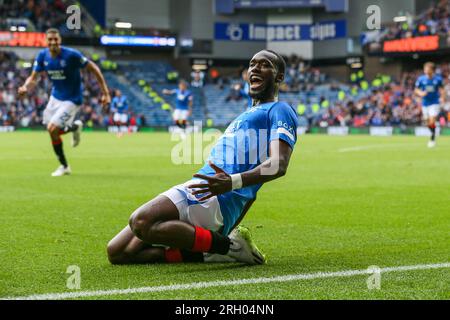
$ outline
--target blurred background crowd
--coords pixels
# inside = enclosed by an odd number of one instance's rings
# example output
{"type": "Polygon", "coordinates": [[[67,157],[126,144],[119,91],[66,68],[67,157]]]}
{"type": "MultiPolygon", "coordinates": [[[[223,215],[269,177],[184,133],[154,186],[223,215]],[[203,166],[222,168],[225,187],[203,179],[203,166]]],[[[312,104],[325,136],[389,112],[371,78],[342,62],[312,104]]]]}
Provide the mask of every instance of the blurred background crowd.
{"type": "MultiPolygon", "coordinates": [[[[364,74],[363,69],[354,70],[347,81],[337,81],[333,74],[323,70],[319,63],[292,54],[286,57],[287,66],[284,83],[280,89],[280,99],[287,101],[296,109],[302,126],[396,126],[413,126],[421,124],[421,100],[413,94],[415,81],[422,71],[418,63],[415,70],[398,73],[396,77],[381,73],[370,79],[364,74]]],[[[116,89],[120,89],[127,97],[129,104],[128,114],[129,124],[141,126],[165,126],[171,123],[171,110],[174,106],[174,100],[161,94],[164,88],[175,88],[183,73],[167,61],[154,61],[147,59],[132,62],[107,60],[91,54],[90,58],[102,67],[113,97],[116,89]]],[[[225,73],[214,67],[204,70],[194,69],[189,73],[183,72],[194,92],[194,112],[192,120],[199,120],[210,125],[225,126],[250,105],[245,67],[241,66],[225,73]]],[[[0,52],[0,124],[25,127],[40,126],[42,122],[42,113],[49,98],[51,84],[45,74],[34,90],[24,99],[18,99],[16,92],[31,71],[32,60],[21,59],[12,49],[2,48],[0,52]]],[[[64,22],[67,17],[66,8],[76,1],[50,0],[0,0],[0,30],[17,31],[44,31],[50,27],[57,27],[63,35],[75,32],[68,30],[64,22]]],[[[432,35],[448,36],[450,32],[450,0],[431,1],[428,9],[414,16],[407,16],[405,20],[385,24],[377,41],[432,35]]],[[[106,127],[114,124],[112,111],[103,111],[99,103],[100,93],[98,85],[92,75],[83,72],[84,100],[79,117],[90,127],[106,127]]],[[[450,98],[449,66],[448,59],[441,58],[436,71],[444,80],[445,90],[450,98]]],[[[438,120],[441,126],[448,126],[450,121],[449,103],[443,105],[438,120]]],[[[107,30],[94,23],[88,33],[98,35],[107,30]]],[[[137,34],[135,29],[117,29],[110,34],[137,34]]],[[[165,34],[149,26],[146,34],[165,34]]],[[[74,33],[85,35],[86,27],[74,33]]]]}

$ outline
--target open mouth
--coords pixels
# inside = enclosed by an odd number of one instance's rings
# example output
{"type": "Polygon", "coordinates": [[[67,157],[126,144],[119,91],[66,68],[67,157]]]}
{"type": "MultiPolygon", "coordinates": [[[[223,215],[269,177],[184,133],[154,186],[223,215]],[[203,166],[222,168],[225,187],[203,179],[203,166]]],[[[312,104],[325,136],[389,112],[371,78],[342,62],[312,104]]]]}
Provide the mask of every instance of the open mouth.
{"type": "Polygon", "coordinates": [[[256,90],[263,86],[264,84],[264,80],[261,76],[255,75],[251,75],[249,79],[250,81],[250,87],[252,90],[256,90]]]}

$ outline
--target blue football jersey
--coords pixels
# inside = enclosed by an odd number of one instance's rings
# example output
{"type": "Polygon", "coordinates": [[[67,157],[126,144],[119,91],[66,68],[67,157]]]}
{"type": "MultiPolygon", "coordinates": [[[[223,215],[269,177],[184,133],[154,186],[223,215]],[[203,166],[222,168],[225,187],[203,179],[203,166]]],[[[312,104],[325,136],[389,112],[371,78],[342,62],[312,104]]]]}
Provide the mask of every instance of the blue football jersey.
{"type": "MultiPolygon", "coordinates": [[[[295,110],[285,102],[270,102],[253,107],[244,112],[231,123],[212,149],[208,160],[215,164],[229,174],[241,173],[253,169],[268,159],[270,142],[276,139],[282,140],[293,149],[297,139],[298,118],[295,110]]],[[[229,192],[218,196],[219,203],[224,220],[224,234],[228,234],[235,223],[242,213],[244,207],[248,201],[255,199],[261,184],[257,184],[229,192]]],[[[211,176],[216,173],[207,163],[198,173],[211,176]]]]}
{"type": "Polygon", "coordinates": [[[439,104],[440,95],[439,90],[443,85],[443,81],[440,75],[434,75],[431,79],[426,75],[421,75],[417,80],[415,86],[421,90],[428,93],[422,98],[422,105],[425,107],[432,105],[439,104]]]}
{"type": "Polygon", "coordinates": [[[187,90],[184,90],[176,89],[176,109],[184,110],[188,110],[189,106],[189,102],[191,98],[192,100],[192,95],[191,91],[187,90]]]}
{"type": "Polygon", "coordinates": [[[114,112],[123,113],[125,113],[128,109],[128,102],[126,96],[122,96],[118,97],[117,96],[113,98],[111,102],[112,108],[114,112]]]}
{"type": "Polygon", "coordinates": [[[56,58],[52,57],[48,48],[41,50],[38,54],[34,64],[33,71],[40,72],[46,71],[53,84],[52,93],[50,94],[56,98],[56,99],[64,101],[71,101],[79,106],[82,102],[82,89],[83,91],[80,69],[85,67],[88,63],[88,59],[82,55],[79,51],[62,46],[60,53],[56,58]]]}

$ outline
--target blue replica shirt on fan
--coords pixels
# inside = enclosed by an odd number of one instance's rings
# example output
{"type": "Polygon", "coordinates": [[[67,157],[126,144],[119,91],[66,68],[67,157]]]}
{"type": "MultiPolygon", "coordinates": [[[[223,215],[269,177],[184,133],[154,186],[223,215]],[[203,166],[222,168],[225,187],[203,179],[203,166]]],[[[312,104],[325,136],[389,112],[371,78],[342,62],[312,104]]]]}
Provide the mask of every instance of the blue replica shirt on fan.
{"type": "Polygon", "coordinates": [[[118,97],[117,96],[113,98],[111,103],[113,111],[119,113],[126,113],[126,112],[128,109],[128,102],[126,96],[122,96],[118,97]]]}
{"type": "Polygon", "coordinates": [[[432,105],[438,104],[441,102],[439,101],[440,95],[439,90],[443,85],[443,81],[440,75],[434,75],[431,79],[426,75],[421,75],[417,80],[415,86],[421,90],[428,93],[422,98],[422,105],[425,107],[432,105]]]}
{"type": "Polygon", "coordinates": [[[52,92],[51,95],[57,99],[63,101],[71,101],[77,105],[82,104],[82,85],[80,69],[85,67],[88,63],[88,59],[82,55],[79,51],[61,46],[60,54],[53,59],[48,48],[39,52],[34,63],[33,71],[40,72],[46,71],[53,84],[52,92]]]}
{"type": "Polygon", "coordinates": [[[192,95],[191,91],[187,90],[184,90],[176,89],[176,109],[184,110],[188,110],[189,106],[189,102],[191,98],[192,100],[192,95]]]}
{"type": "MultiPolygon", "coordinates": [[[[243,113],[231,123],[212,149],[208,160],[215,164],[229,174],[241,173],[253,169],[268,159],[270,142],[277,139],[282,140],[293,149],[297,139],[298,118],[295,110],[285,102],[270,102],[253,107],[243,113]]],[[[261,188],[262,184],[257,184],[219,195],[218,199],[224,221],[224,234],[228,234],[235,223],[240,217],[247,202],[256,198],[257,191],[261,188]]],[[[198,173],[211,176],[216,173],[207,163],[198,173]]]]}

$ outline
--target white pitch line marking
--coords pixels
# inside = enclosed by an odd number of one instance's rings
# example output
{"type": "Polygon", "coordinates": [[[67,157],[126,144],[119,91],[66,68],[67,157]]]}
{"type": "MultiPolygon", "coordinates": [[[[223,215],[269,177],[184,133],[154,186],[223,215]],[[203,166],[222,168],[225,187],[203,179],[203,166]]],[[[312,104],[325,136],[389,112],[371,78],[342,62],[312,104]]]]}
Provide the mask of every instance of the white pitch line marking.
{"type": "MultiPolygon", "coordinates": [[[[0,298],[0,300],[52,300],[69,299],[90,297],[133,294],[140,293],[162,292],[183,290],[200,289],[213,287],[230,286],[249,284],[254,284],[278,282],[285,282],[303,280],[343,277],[372,274],[372,272],[366,270],[351,270],[332,272],[320,272],[305,274],[295,274],[279,276],[230,280],[203,282],[145,287],[136,288],[87,291],[57,293],[39,294],[25,296],[0,298]]],[[[380,268],[380,273],[435,269],[450,268],[450,262],[446,263],[426,264],[380,268]]]]}

